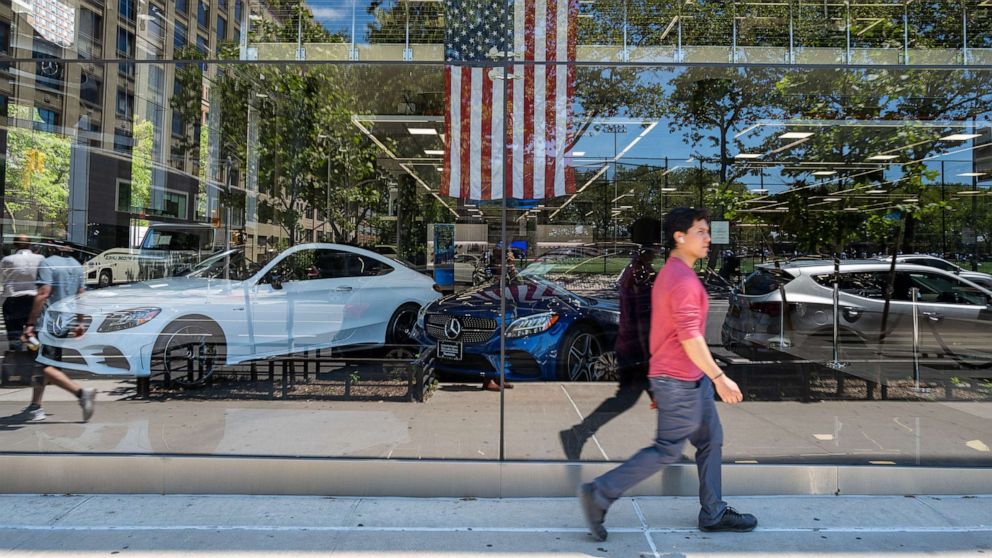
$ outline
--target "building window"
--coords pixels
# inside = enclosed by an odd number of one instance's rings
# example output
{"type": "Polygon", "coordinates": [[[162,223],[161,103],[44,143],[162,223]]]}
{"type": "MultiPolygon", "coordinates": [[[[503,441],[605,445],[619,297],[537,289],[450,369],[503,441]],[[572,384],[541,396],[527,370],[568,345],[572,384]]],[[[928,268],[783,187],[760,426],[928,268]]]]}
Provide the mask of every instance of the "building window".
{"type": "Polygon", "coordinates": [[[188,13],[188,9],[187,0],[176,0],[176,12],[184,15],[188,13]]]}
{"type": "Polygon", "coordinates": [[[80,8],[79,15],[79,32],[76,44],[78,53],[81,58],[93,58],[99,55],[97,52],[101,45],[102,16],[85,8],[80,8]]]}
{"type": "Polygon", "coordinates": [[[207,29],[209,25],[209,9],[207,5],[202,0],[198,0],[198,6],[197,17],[198,25],[202,28],[207,29]]]}
{"type": "Polygon", "coordinates": [[[148,8],[148,13],[147,28],[149,36],[156,46],[161,46],[165,37],[165,30],[164,26],[165,18],[162,8],[151,3],[148,8]]]}
{"type": "Polygon", "coordinates": [[[41,121],[34,121],[34,130],[52,133],[56,133],[59,125],[59,114],[54,110],[38,107],[36,112],[41,121]]]}
{"type": "Polygon", "coordinates": [[[154,93],[156,97],[161,95],[164,90],[164,72],[163,68],[157,65],[153,65],[149,67],[149,87],[152,93],[154,93]]]}
{"type": "Polygon", "coordinates": [[[119,129],[115,129],[114,136],[114,151],[122,153],[130,153],[133,144],[132,135],[130,131],[119,129]]]}
{"type": "Polygon", "coordinates": [[[84,102],[97,106],[101,103],[101,95],[102,85],[100,81],[90,74],[82,73],[80,79],[80,99],[84,102]]]}
{"type": "Polygon", "coordinates": [[[163,203],[164,207],[161,208],[163,214],[169,216],[180,219],[186,219],[187,215],[188,195],[183,193],[166,191],[163,196],[163,203]]]}
{"type": "Polygon", "coordinates": [[[242,0],[235,0],[234,7],[234,12],[235,20],[239,22],[242,20],[243,4],[242,0]]]}
{"type": "Polygon", "coordinates": [[[123,89],[118,89],[116,101],[116,112],[119,116],[128,117],[128,118],[133,117],[134,101],[134,96],[123,89]]]}
{"type": "Polygon", "coordinates": [[[129,181],[118,179],[117,184],[117,194],[116,211],[121,212],[130,213],[132,209],[131,204],[131,184],[129,181]]]}
{"type": "Polygon", "coordinates": [[[36,84],[43,87],[57,91],[61,89],[64,72],[63,64],[59,61],[61,50],[58,46],[36,37],[33,42],[32,56],[36,61],[36,84]]]}
{"type": "Polygon", "coordinates": [[[134,53],[135,38],[134,34],[121,27],[118,27],[117,32],[117,54],[121,57],[132,58],[134,53]]]}
{"type": "Polygon", "coordinates": [[[216,23],[216,32],[217,40],[218,44],[226,40],[226,20],[222,17],[218,15],[216,23]]]}
{"type": "Polygon", "coordinates": [[[187,45],[188,35],[187,27],[183,24],[177,21],[175,22],[174,37],[174,51],[178,51],[187,45]]]}
{"type": "Polygon", "coordinates": [[[7,22],[0,21],[0,54],[9,54],[10,38],[10,24],[7,22]]]}
{"type": "Polygon", "coordinates": [[[209,53],[209,49],[208,42],[206,38],[198,35],[197,38],[197,48],[202,54],[206,55],[209,53]]]}
{"type": "Polygon", "coordinates": [[[119,0],[118,4],[120,17],[121,17],[128,21],[135,21],[135,4],[134,0],[119,0]]]}

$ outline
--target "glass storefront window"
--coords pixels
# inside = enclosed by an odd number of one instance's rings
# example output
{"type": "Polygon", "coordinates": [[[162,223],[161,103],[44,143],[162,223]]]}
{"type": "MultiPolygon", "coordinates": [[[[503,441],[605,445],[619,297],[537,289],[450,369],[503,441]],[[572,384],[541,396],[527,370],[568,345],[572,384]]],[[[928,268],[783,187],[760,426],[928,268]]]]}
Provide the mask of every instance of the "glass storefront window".
{"type": "MultiPolygon", "coordinates": [[[[712,215],[713,249],[696,271],[710,294],[705,342],[747,394],[747,404],[728,411],[728,461],[779,463],[988,465],[988,455],[967,445],[989,429],[982,407],[992,396],[988,326],[992,288],[992,137],[987,6],[970,1],[910,3],[575,2],[574,44],[558,62],[533,62],[504,42],[475,56],[451,34],[455,11],[441,2],[278,3],[274,5],[197,3],[196,24],[189,22],[187,2],[134,17],[141,5],[122,1],[119,13],[81,8],[74,41],[66,44],[28,15],[0,12],[8,86],[0,85],[4,248],[9,255],[19,234],[41,253],[65,238],[83,269],[87,292],[52,303],[44,315],[41,353],[27,353],[16,334],[7,341],[4,365],[15,383],[39,356],[101,392],[90,438],[74,425],[45,424],[0,431],[0,451],[42,451],[463,459],[616,460],[640,446],[653,425],[648,400],[626,383],[632,372],[630,319],[649,302],[650,276],[665,264],[665,249],[634,232],[639,217],[663,218],[676,206],[708,207],[712,215]],[[540,101],[540,79],[563,94],[554,102],[540,101]],[[105,36],[117,47],[100,56],[105,36]],[[147,388],[150,402],[133,400],[147,388]]],[[[20,386],[0,406],[15,416],[20,386]]],[[[77,411],[52,399],[52,415],[77,411]]]]}

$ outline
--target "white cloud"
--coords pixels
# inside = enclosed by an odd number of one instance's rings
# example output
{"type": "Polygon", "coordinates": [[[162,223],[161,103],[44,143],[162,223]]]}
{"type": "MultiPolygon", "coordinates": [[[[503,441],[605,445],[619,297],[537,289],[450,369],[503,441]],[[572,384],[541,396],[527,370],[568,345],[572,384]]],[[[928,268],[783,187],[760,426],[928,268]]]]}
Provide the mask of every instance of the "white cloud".
{"type": "Polygon", "coordinates": [[[316,20],[335,20],[343,18],[348,14],[348,10],[327,6],[329,7],[309,7],[310,10],[316,20]]]}

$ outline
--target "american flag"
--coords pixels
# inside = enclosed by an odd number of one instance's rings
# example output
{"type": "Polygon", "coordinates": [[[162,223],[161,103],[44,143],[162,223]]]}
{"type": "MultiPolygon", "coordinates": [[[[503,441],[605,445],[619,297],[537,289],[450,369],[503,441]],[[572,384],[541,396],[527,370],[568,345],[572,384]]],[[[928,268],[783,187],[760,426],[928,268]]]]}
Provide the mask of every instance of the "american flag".
{"type": "Polygon", "coordinates": [[[520,199],[541,199],[575,193],[575,180],[567,148],[570,144],[574,67],[543,63],[575,61],[578,0],[446,0],[446,92],[446,145],[441,194],[472,200],[494,200],[503,198],[504,183],[509,197],[520,199]],[[515,61],[532,62],[514,65],[509,84],[502,79],[503,69],[472,64],[493,61],[487,56],[493,51],[502,53],[515,52],[515,61]],[[510,172],[510,182],[505,184],[505,172],[510,172]]]}

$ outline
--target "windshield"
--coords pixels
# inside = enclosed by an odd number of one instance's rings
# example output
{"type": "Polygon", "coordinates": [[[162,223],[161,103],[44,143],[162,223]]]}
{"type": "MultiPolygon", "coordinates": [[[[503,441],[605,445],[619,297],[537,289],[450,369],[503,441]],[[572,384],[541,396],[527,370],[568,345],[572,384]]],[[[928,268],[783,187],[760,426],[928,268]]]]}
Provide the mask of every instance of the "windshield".
{"type": "Polygon", "coordinates": [[[203,260],[192,268],[187,277],[222,279],[227,279],[235,281],[243,281],[251,277],[262,267],[255,262],[247,258],[243,250],[235,249],[214,255],[203,260]]]}
{"type": "Polygon", "coordinates": [[[141,247],[145,249],[164,250],[195,251],[208,248],[209,243],[209,232],[205,230],[187,231],[163,229],[150,229],[146,234],[141,247]]]}

